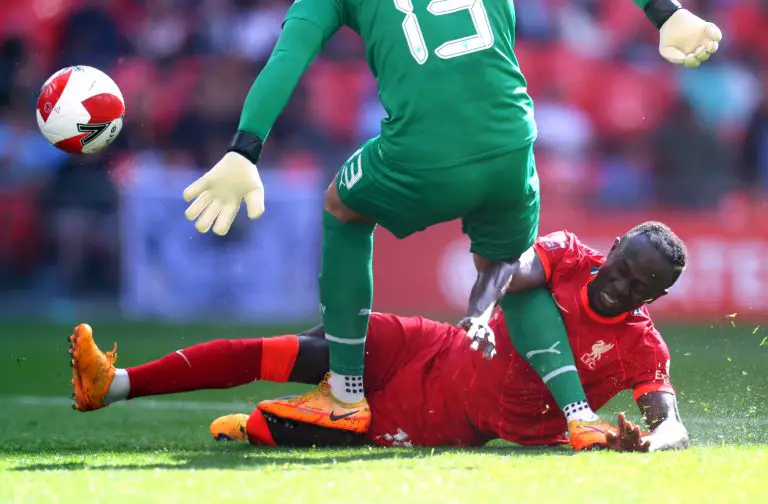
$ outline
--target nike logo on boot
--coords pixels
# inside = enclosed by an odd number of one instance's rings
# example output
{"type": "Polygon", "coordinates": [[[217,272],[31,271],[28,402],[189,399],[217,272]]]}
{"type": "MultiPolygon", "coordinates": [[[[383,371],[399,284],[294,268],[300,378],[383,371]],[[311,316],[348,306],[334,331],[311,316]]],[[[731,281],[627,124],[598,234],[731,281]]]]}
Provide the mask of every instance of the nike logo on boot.
{"type": "Polygon", "coordinates": [[[335,411],[331,411],[329,417],[331,421],[337,421],[351,416],[358,412],[358,410],[354,410],[340,415],[335,415],[335,411]]]}

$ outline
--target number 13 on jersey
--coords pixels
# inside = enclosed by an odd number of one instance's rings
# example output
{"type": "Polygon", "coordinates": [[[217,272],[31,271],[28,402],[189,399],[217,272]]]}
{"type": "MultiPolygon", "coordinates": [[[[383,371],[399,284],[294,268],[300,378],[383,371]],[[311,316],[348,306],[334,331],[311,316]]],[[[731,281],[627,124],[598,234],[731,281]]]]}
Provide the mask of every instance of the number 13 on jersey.
{"type": "MultiPolygon", "coordinates": [[[[464,10],[468,10],[475,29],[476,34],[446,42],[441,45],[435,50],[435,54],[442,59],[450,59],[493,47],[494,38],[485,7],[482,0],[432,0],[427,7],[427,11],[432,14],[438,16],[454,13],[464,10]]],[[[395,7],[406,15],[402,26],[409,49],[413,57],[419,64],[423,64],[427,61],[429,54],[419,22],[413,10],[412,0],[394,0],[395,7]]]]}

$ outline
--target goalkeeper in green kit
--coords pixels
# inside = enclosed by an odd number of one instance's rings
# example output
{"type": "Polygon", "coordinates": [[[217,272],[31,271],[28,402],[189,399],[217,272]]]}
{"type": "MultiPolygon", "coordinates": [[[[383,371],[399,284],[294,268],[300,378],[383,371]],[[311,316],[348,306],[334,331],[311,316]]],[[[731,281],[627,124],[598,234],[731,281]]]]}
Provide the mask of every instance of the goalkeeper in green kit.
{"type": "MultiPolygon", "coordinates": [[[[544,380],[567,420],[571,439],[588,436],[599,446],[614,427],[598,418],[587,404],[561,317],[547,289],[540,288],[503,296],[507,282],[517,273],[518,257],[531,247],[537,235],[540,205],[539,184],[533,153],[536,130],[531,99],[514,53],[515,15],[513,0],[296,0],[287,12],[281,35],[271,57],[246,98],[239,128],[221,162],[185,190],[184,199],[192,202],[185,213],[199,231],[226,235],[243,201],[252,220],[264,213],[264,190],[256,167],[264,140],[306,68],[340,26],[350,26],[364,40],[368,65],[377,79],[380,99],[387,113],[378,136],[366,142],[343,165],[327,190],[324,205],[320,298],[325,334],[330,350],[330,373],[318,387],[298,397],[261,402],[258,409],[288,419],[363,433],[369,426],[371,413],[364,396],[363,367],[366,334],[373,296],[372,261],[374,228],[378,223],[400,239],[438,223],[459,219],[470,241],[478,273],[462,323],[474,348],[493,358],[495,338],[487,323],[497,303],[504,311],[514,346],[544,380]]],[[[716,51],[722,36],[718,28],[682,8],[675,0],[633,0],[660,31],[660,54],[670,62],[694,68],[716,51]]]]}

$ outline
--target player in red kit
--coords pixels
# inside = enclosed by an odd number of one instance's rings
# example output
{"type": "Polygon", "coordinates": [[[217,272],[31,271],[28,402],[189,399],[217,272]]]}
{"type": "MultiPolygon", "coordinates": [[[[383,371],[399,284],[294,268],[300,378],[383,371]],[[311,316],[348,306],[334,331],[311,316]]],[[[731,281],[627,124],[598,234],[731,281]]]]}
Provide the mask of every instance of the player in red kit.
{"type": "MultiPolygon", "coordinates": [[[[285,420],[259,410],[219,418],[211,425],[212,435],[222,438],[247,439],[256,444],[293,446],[375,444],[389,446],[477,446],[497,437],[525,445],[553,445],[567,442],[565,417],[546,388],[546,380],[573,369],[554,369],[542,379],[512,346],[502,313],[495,314],[490,327],[499,335],[496,358],[489,360],[471,349],[463,329],[419,317],[373,314],[367,336],[369,349],[365,364],[365,388],[372,411],[372,426],[364,435],[285,420]]],[[[680,420],[674,393],[669,377],[669,351],[644,306],[666,294],[681,274],[687,261],[684,243],[662,223],[648,222],[634,228],[616,242],[607,257],[581,243],[576,236],[563,230],[541,238],[518,261],[507,290],[516,291],[547,285],[560,309],[590,407],[597,410],[622,390],[631,389],[651,434],[642,437],[638,428],[621,417],[615,432],[586,434],[570,442],[575,450],[603,447],[645,451],[687,447],[688,435],[680,420]]],[[[115,369],[113,353],[104,354],[95,346],[89,326],[80,325],[71,338],[75,408],[83,411],[97,409],[118,400],[208,388],[228,388],[258,380],[317,383],[327,371],[328,349],[322,326],[301,334],[262,339],[213,341],[185,349],[135,368],[115,369]]],[[[528,360],[560,352],[556,346],[528,351],[528,360]]]]}

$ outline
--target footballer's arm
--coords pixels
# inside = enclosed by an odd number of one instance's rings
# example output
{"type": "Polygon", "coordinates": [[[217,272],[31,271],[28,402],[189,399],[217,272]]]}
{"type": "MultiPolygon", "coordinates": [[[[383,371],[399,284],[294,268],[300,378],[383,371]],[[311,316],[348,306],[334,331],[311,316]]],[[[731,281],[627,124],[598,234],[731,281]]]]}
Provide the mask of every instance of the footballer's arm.
{"type": "Polygon", "coordinates": [[[475,265],[478,272],[478,276],[470,294],[467,311],[464,320],[477,317],[486,312],[489,307],[493,306],[507,293],[516,292],[546,286],[546,274],[542,263],[532,246],[514,262],[508,261],[492,262],[476,254],[473,255],[475,265]]]}
{"type": "Polygon", "coordinates": [[[682,423],[680,417],[675,395],[664,391],[654,391],[639,396],[636,401],[638,406],[651,433],[643,438],[643,441],[650,441],[649,451],[656,451],[678,449],[686,449],[689,445],[689,438],[687,430],[682,423]]]}
{"type": "Polygon", "coordinates": [[[269,60],[249,91],[245,101],[238,130],[231,141],[224,157],[211,169],[185,189],[183,194],[184,200],[191,203],[185,213],[188,220],[195,222],[196,229],[202,233],[207,233],[213,225],[213,231],[220,236],[227,234],[244,200],[249,219],[258,219],[264,212],[264,189],[257,167],[263,144],[278,116],[286,104],[304,72],[320,51],[325,43],[341,25],[336,3],[332,1],[294,3],[288,13],[280,36],[269,60]]]}
{"type": "MultiPolygon", "coordinates": [[[[261,142],[265,140],[272,126],[285,106],[304,72],[320,51],[326,40],[325,30],[312,21],[299,18],[291,18],[286,21],[270,58],[249,91],[241,115],[239,131],[255,135],[261,142]]],[[[257,157],[251,160],[255,165],[257,157]]]]}

